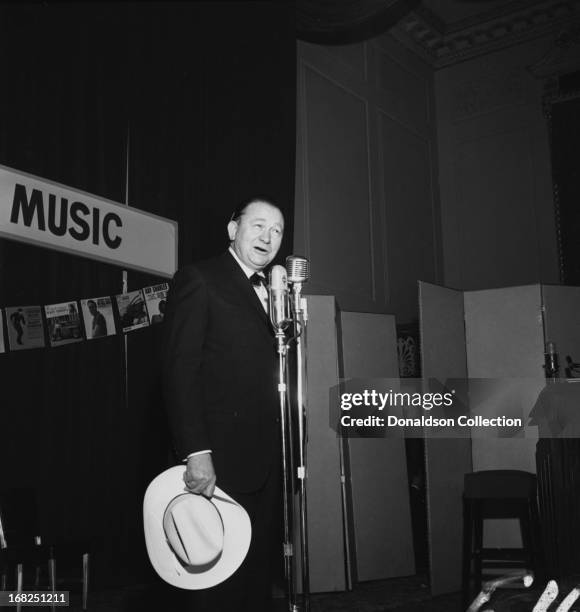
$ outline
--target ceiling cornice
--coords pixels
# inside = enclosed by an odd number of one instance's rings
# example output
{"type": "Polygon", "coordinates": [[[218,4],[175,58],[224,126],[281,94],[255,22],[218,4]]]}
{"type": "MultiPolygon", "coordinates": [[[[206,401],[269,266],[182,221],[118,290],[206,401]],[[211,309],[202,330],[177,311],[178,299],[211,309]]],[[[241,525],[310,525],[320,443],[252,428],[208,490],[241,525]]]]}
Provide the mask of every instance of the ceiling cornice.
{"type": "Polygon", "coordinates": [[[580,21],[580,0],[551,0],[537,3],[516,3],[521,7],[506,14],[491,13],[476,22],[464,22],[462,28],[457,24],[447,30],[437,17],[424,9],[414,10],[389,31],[397,40],[419,55],[436,69],[441,68],[529,40],[560,30],[580,21]]]}

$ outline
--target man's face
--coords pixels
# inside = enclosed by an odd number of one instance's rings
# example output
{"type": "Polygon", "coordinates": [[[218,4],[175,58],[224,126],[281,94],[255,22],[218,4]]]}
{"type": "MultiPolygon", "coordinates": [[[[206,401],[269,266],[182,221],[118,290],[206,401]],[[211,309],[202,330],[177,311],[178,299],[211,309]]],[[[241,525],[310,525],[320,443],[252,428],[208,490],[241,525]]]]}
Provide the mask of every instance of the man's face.
{"type": "Polygon", "coordinates": [[[228,230],[232,248],[241,261],[253,270],[259,271],[266,267],[275,257],[279,249],[283,237],[284,221],[282,214],[277,208],[265,202],[254,202],[247,207],[238,221],[229,221],[228,230]]]}

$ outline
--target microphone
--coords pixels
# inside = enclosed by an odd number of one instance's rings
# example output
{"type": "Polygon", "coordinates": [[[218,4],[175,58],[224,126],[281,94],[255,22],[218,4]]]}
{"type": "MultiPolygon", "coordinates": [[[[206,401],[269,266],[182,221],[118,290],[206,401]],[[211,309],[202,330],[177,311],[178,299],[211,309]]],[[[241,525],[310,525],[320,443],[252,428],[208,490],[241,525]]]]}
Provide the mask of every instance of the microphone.
{"type": "Polygon", "coordinates": [[[274,328],[278,330],[283,330],[289,323],[291,319],[289,314],[288,297],[288,282],[286,269],[280,265],[274,265],[270,271],[269,302],[270,320],[274,328]]]}
{"type": "Polygon", "coordinates": [[[544,366],[545,372],[545,376],[548,378],[555,378],[558,376],[559,366],[558,354],[556,351],[556,346],[554,342],[550,341],[546,343],[546,350],[544,354],[545,358],[545,362],[544,366]]]}
{"type": "Polygon", "coordinates": [[[286,268],[289,282],[292,283],[292,311],[297,320],[304,317],[303,303],[301,297],[301,292],[302,286],[309,278],[309,263],[307,259],[301,256],[291,255],[286,258],[286,268]]]}
{"type": "Polygon", "coordinates": [[[288,281],[291,283],[299,283],[300,285],[309,279],[309,261],[304,257],[292,255],[286,258],[286,269],[288,276],[288,281]]]}

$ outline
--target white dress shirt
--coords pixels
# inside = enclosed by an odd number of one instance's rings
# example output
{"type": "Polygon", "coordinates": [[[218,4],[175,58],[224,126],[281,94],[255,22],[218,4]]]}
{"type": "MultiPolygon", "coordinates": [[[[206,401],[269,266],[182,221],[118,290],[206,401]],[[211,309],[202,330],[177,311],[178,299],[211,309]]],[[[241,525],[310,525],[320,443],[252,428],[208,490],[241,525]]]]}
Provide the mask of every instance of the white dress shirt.
{"type": "MultiPolygon", "coordinates": [[[[235,252],[232,247],[229,247],[229,251],[240,266],[249,280],[256,273],[265,279],[265,274],[262,272],[257,272],[242,262],[239,258],[235,252]]],[[[265,311],[268,315],[268,291],[264,285],[254,285],[253,287],[260,300],[265,311]]]]}

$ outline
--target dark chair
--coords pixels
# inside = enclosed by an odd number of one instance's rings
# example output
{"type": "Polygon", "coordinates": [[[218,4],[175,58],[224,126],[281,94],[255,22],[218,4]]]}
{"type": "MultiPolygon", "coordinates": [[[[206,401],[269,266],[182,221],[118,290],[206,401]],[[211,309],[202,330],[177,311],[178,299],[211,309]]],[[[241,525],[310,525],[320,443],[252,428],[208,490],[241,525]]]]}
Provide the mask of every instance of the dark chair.
{"type": "Polygon", "coordinates": [[[38,589],[40,582],[41,570],[43,566],[46,566],[49,582],[48,589],[55,590],[56,586],[54,570],[50,556],[50,548],[46,546],[33,544],[29,546],[19,546],[0,548],[0,590],[15,590],[19,591],[23,590],[25,577],[25,568],[33,567],[35,576],[33,584],[34,589],[38,589]]]}
{"type": "Polygon", "coordinates": [[[5,590],[12,585],[12,590],[22,590],[26,578],[25,569],[34,570],[34,580],[33,584],[35,591],[40,586],[44,568],[46,568],[47,583],[50,590],[56,590],[59,583],[57,579],[57,567],[69,566],[71,562],[77,563],[81,560],[82,576],[82,608],[87,609],[89,566],[89,549],[88,542],[67,542],[45,543],[39,533],[36,498],[35,490],[24,488],[0,491],[0,590],[5,590]],[[9,579],[12,573],[15,578],[13,582],[9,579]]]}
{"type": "MultiPolygon", "coordinates": [[[[50,548],[42,544],[42,540],[36,528],[36,508],[27,499],[23,499],[23,507],[18,517],[18,522],[23,522],[31,528],[25,535],[21,530],[8,528],[12,524],[11,517],[15,510],[9,500],[9,496],[0,496],[0,584],[1,590],[6,590],[9,586],[16,590],[22,590],[24,582],[24,567],[33,568],[35,576],[33,586],[37,589],[39,585],[42,566],[46,565],[49,578],[54,578],[54,573],[50,559],[50,548]],[[12,574],[15,580],[9,579],[12,574]]],[[[54,580],[50,583],[50,587],[55,588],[54,580]]],[[[23,491],[22,495],[26,498],[27,494],[23,491]]]]}
{"type": "Polygon", "coordinates": [[[535,474],[516,470],[490,470],[466,474],[464,480],[463,511],[464,511],[463,540],[462,596],[465,609],[477,593],[481,590],[482,580],[486,578],[486,572],[493,568],[504,573],[508,569],[520,568],[538,571],[540,555],[540,540],[537,498],[537,480],[535,474]],[[523,548],[483,548],[483,520],[493,518],[515,518],[519,520],[523,548]]]}

